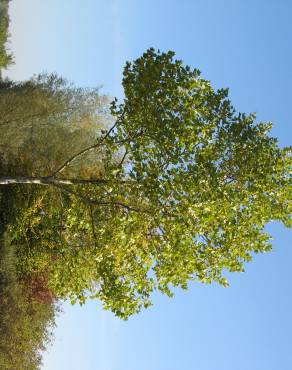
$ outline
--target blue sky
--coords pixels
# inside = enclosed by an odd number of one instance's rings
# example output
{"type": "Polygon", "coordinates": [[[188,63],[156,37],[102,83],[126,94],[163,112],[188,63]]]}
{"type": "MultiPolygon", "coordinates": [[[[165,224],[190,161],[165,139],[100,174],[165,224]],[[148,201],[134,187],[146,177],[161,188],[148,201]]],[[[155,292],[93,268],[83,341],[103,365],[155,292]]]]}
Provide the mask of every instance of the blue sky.
{"type": "MultiPolygon", "coordinates": [[[[63,0],[13,0],[11,4],[11,49],[15,55],[15,64],[7,73],[15,79],[23,79],[42,71],[57,72],[83,86],[103,85],[102,92],[122,97],[121,79],[124,62],[137,57],[150,46],[164,50],[173,50],[188,64],[201,70],[204,77],[211,80],[215,87],[229,87],[232,101],[237,109],[244,112],[257,112],[259,120],[274,122],[273,134],[279,137],[280,145],[290,145],[292,134],[291,112],[292,58],[292,2],[287,0],[63,0]]],[[[102,311],[98,303],[90,302],[82,308],[65,304],[63,313],[58,319],[54,345],[45,356],[43,369],[48,370],[240,370],[292,370],[292,354],[291,233],[278,225],[269,225],[274,238],[272,252],[256,256],[243,273],[230,275],[231,288],[191,284],[188,292],[178,291],[173,300],[159,295],[154,296],[154,307],[123,323],[110,313],[102,311]]]]}

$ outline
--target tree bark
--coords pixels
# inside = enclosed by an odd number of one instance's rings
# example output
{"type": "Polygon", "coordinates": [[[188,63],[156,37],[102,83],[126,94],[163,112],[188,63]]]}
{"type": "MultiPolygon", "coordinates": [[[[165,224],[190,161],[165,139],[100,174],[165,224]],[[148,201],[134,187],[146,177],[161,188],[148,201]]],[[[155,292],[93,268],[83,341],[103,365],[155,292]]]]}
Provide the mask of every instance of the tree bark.
{"type": "Polygon", "coordinates": [[[58,179],[51,177],[39,177],[19,176],[13,176],[9,177],[6,177],[0,178],[0,185],[23,184],[27,184],[50,185],[60,186],[65,185],[72,185],[93,184],[98,185],[107,184],[108,182],[107,180],[99,179],[95,180],[75,179],[58,179]]]}

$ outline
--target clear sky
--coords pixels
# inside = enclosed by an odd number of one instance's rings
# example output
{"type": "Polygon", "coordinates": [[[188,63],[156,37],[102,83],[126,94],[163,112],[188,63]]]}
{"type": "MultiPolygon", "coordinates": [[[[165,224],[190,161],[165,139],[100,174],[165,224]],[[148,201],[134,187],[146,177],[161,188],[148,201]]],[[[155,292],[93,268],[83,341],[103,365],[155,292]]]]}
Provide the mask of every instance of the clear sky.
{"type": "MultiPolygon", "coordinates": [[[[257,112],[259,120],[274,121],[273,134],[279,137],[281,145],[291,145],[292,130],[291,113],[292,61],[292,0],[60,0],[13,0],[11,4],[11,46],[16,63],[7,73],[15,79],[23,79],[42,71],[57,72],[83,86],[103,85],[102,92],[122,97],[121,79],[124,62],[137,57],[150,46],[164,50],[173,50],[188,64],[201,70],[204,77],[211,80],[215,87],[229,87],[232,101],[241,112],[257,112]]],[[[124,322],[114,317],[111,313],[102,311],[99,304],[91,302],[82,307],[65,305],[63,314],[58,317],[55,343],[44,358],[44,370],[216,370],[292,370],[292,320],[291,233],[278,225],[270,225],[274,239],[272,252],[256,256],[253,262],[246,266],[246,273],[230,275],[231,288],[193,284],[187,292],[178,291],[173,300],[159,295],[154,296],[154,307],[124,322]]]]}

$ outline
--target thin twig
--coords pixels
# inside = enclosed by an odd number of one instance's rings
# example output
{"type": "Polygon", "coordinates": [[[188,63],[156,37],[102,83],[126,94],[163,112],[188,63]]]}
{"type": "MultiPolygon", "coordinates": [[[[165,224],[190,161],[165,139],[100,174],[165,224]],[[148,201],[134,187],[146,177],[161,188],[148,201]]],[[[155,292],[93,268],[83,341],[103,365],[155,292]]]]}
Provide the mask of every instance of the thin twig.
{"type": "Polygon", "coordinates": [[[148,212],[150,211],[140,209],[135,206],[129,205],[119,201],[100,201],[89,198],[73,190],[63,186],[56,184],[51,184],[62,191],[66,192],[77,197],[81,200],[86,204],[92,205],[107,206],[115,206],[123,208],[129,211],[150,213],[148,212]]]}
{"type": "Polygon", "coordinates": [[[128,150],[126,150],[118,166],[116,167],[121,167],[122,166],[125,159],[128,154],[128,150]]]}

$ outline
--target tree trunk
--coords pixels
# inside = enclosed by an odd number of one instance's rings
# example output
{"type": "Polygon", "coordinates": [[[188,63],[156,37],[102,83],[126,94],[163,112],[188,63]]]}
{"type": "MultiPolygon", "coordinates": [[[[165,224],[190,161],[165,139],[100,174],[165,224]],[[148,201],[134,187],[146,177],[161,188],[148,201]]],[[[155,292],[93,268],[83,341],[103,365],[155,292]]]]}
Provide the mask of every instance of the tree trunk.
{"type": "Polygon", "coordinates": [[[98,185],[105,184],[108,182],[105,180],[99,179],[95,180],[73,179],[58,179],[51,177],[40,177],[18,176],[13,176],[11,177],[6,177],[0,178],[0,185],[21,184],[28,184],[49,185],[61,186],[63,185],[94,184],[98,185]]]}

